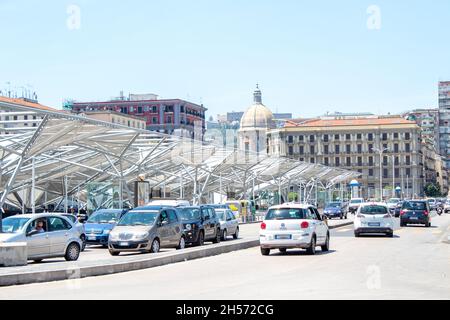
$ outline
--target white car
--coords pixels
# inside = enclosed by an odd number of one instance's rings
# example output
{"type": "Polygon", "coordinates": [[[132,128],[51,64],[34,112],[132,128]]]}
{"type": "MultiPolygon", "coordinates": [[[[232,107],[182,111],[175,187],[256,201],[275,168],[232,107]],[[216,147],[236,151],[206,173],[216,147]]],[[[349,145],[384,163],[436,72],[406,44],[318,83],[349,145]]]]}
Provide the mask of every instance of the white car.
{"type": "Polygon", "coordinates": [[[449,213],[450,211],[450,200],[448,199],[447,199],[444,205],[444,213],[449,213]]]}
{"type": "Polygon", "coordinates": [[[260,246],[262,255],[269,255],[271,249],[279,249],[283,254],[287,249],[298,248],[306,249],[308,254],[314,255],[316,252],[316,247],[321,246],[321,251],[329,251],[330,234],[326,220],[323,219],[316,208],[310,205],[302,204],[291,204],[287,203],[269,208],[265,218],[261,225],[260,234],[260,246]]]}
{"type": "Polygon", "coordinates": [[[356,213],[360,206],[360,205],[364,203],[364,199],[362,198],[355,198],[351,199],[348,205],[347,212],[352,213],[350,214],[355,214],[355,211],[356,213]]]}
{"type": "Polygon", "coordinates": [[[183,207],[190,206],[190,205],[189,201],[185,200],[179,200],[165,199],[162,199],[158,200],[153,200],[146,206],[154,206],[173,207],[183,207]]]}
{"type": "Polygon", "coordinates": [[[365,203],[360,206],[356,214],[354,221],[354,231],[355,237],[359,237],[362,233],[381,233],[385,234],[390,237],[393,237],[394,227],[394,220],[389,212],[387,205],[383,203],[365,203]]]}

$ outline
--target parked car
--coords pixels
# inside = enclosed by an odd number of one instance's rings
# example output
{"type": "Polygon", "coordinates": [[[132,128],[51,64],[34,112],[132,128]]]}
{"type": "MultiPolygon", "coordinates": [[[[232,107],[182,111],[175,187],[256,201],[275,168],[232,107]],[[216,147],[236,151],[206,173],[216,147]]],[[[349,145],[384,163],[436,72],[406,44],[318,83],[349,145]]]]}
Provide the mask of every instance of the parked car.
{"type": "Polygon", "coordinates": [[[221,235],[222,233],[221,239],[222,241],[226,241],[228,236],[232,235],[234,239],[238,239],[239,233],[239,222],[230,209],[215,209],[216,215],[218,216],[220,223],[221,235]]]}
{"type": "Polygon", "coordinates": [[[183,225],[183,229],[186,235],[186,243],[200,246],[204,244],[205,241],[211,241],[214,243],[220,242],[222,234],[220,222],[214,210],[211,206],[205,205],[206,206],[186,207],[179,208],[179,212],[183,225]]]}
{"type": "Polygon", "coordinates": [[[396,206],[394,210],[394,217],[400,217],[401,208],[402,208],[404,201],[399,201],[396,206]]]}
{"type": "Polygon", "coordinates": [[[168,248],[185,249],[185,235],[183,229],[183,225],[177,208],[154,206],[147,206],[134,209],[126,213],[120,220],[111,232],[109,237],[108,246],[110,254],[116,256],[123,252],[132,252],[155,253],[159,252],[161,248],[168,248]]]}
{"type": "Polygon", "coordinates": [[[355,198],[351,199],[348,205],[348,207],[347,211],[351,213],[351,214],[355,214],[359,208],[361,204],[365,203],[364,202],[364,199],[360,198],[355,198]]]}
{"type": "Polygon", "coordinates": [[[446,214],[450,212],[450,199],[447,199],[444,205],[444,213],[446,213],[446,214]]]}
{"type": "Polygon", "coordinates": [[[400,226],[405,227],[409,224],[422,224],[427,227],[431,227],[431,211],[429,201],[425,200],[412,200],[410,201],[405,201],[402,207],[400,214],[400,226]]]}
{"type": "Polygon", "coordinates": [[[82,250],[80,251],[84,251],[86,246],[86,235],[85,228],[84,224],[78,221],[78,217],[72,214],[60,214],[63,216],[67,218],[73,223],[80,233],[80,239],[82,242],[82,250]]]}
{"type": "Polygon", "coordinates": [[[438,203],[436,199],[432,198],[428,198],[426,201],[428,202],[430,211],[436,211],[437,209],[438,203]]]}
{"type": "Polygon", "coordinates": [[[345,211],[345,207],[343,203],[341,202],[330,202],[324,209],[324,214],[327,218],[331,219],[334,218],[347,219],[347,214],[345,211]]]}
{"type": "Polygon", "coordinates": [[[13,216],[2,220],[2,233],[0,233],[0,242],[23,242],[27,243],[28,260],[33,260],[38,263],[44,259],[59,257],[63,257],[68,261],[74,261],[78,259],[82,246],[81,236],[77,227],[68,219],[59,215],[53,214],[27,214],[13,216]]]}
{"type": "Polygon", "coordinates": [[[272,249],[279,249],[280,252],[285,253],[287,249],[298,248],[306,249],[308,254],[314,255],[316,252],[316,247],[320,246],[323,251],[329,251],[330,235],[326,221],[324,221],[316,208],[310,205],[304,204],[283,204],[276,206],[270,207],[261,225],[260,234],[260,247],[262,255],[269,255],[272,249]]]}
{"type": "Polygon", "coordinates": [[[390,213],[393,214],[395,213],[395,210],[399,202],[401,202],[401,199],[399,198],[392,198],[388,200],[387,205],[388,208],[390,213]]]}
{"type": "Polygon", "coordinates": [[[126,210],[118,209],[100,209],[92,214],[89,218],[85,224],[86,240],[87,244],[100,245],[107,247],[109,235],[111,231],[120,219],[126,212],[126,210]]]}
{"type": "Polygon", "coordinates": [[[394,233],[394,222],[389,212],[388,206],[383,203],[363,203],[359,208],[356,214],[354,221],[354,233],[355,237],[359,237],[361,234],[370,233],[381,233],[385,234],[389,237],[393,237],[394,233]]]}

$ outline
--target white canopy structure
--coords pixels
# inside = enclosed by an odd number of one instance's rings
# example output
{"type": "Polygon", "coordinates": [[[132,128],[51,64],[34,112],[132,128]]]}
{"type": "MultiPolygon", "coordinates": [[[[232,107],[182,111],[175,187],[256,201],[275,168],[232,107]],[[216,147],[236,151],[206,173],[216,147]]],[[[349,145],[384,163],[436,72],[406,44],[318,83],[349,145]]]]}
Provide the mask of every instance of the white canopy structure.
{"type": "Polygon", "coordinates": [[[63,112],[38,109],[18,103],[0,101],[0,151],[0,206],[6,201],[19,206],[24,205],[30,208],[68,197],[86,202],[89,192],[87,186],[91,183],[103,183],[106,189],[109,185],[116,185],[118,189],[119,203],[133,199],[134,183],[139,179],[148,181],[151,187],[170,191],[170,197],[184,198],[196,203],[209,201],[213,193],[225,194],[231,191],[239,198],[246,198],[253,192],[268,190],[281,192],[290,186],[302,186],[319,185],[327,189],[338,183],[349,181],[359,176],[358,173],[316,164],[309,164],[282,157],[263,156],[180,137],[145,130],[141,130],[73,115],[63,112]],[[21,126],[19,121],[10,119],[16,114],[36,115],[37,127],[21,126]],[[14,134],[3,134],[7,131],[14,134]]]}

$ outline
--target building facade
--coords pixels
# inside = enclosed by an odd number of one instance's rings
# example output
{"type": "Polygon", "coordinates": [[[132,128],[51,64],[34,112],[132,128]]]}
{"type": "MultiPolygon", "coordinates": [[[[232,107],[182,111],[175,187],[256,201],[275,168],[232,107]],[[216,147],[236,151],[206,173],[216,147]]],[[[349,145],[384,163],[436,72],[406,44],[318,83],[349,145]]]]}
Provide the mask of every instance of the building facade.
{"type": "Polygon", "coordinates": [[[272,130],[268,133],[268,150],[269,154],[284,156],[311,163],[319,163],[327,166],[336,167],[357,171],[362,174],[359,180],[361,187],[361,195],[366,198],[380,198],[380,180],[383,188],[383,197],[392,197],[394,194],[393,190],[397,187],[401,187],[405,197],[419,196],[423,194],[424,184],[422,154],[420,140],[420,128],[415,122],[407,120],[399,116],[329,117],[294,121],[288,121],[283,128],[272,130]]]}
{"type": "Polygon", "coordinates": [[[89,118],[106,122],[109,122],[126,126],[133,128],[146,130],[146,120],[141,117],[138,117],[117,112],[113,111],[87,111],[79,115],[85,116],[89,118]]]}
{"type": "MultiPolygon", "coordinates": [[[[44,116],[37,116],[35,113],[23,111],[24,112],[10,111],[6,111],[9,109],[5,108],[5,109],[0,116],[0,135],[15,134],[36,129],[37,125],[38,127],[41,122],[44,116]]],[[[12,98],[0,96],[0,102],[17,104],[26,107],[34,108],[42,110],[52,111],[56,111],[58,110],[39,104],[37,100],[28,99],[24,98],[12,98]]]]}
{"type": "Polygon", "coordinates": [[[267,154],[267,135],[270,130],[276,127],[275,119],[270,109],[265,106],[262,102],[262,94],[258,87],[257,87],[253,94],[254,98],[253,104],[246,110],[241,119],[240,124],[240,128],[238,132],[239,149],[258,154],[262,153],[267,154]]]}
{"type": "Polygon", "coordinates": [[[450,170],[450,81],[439,82],[438,88],[439,100],[439,151],[440,155],[445,157],[446,167],[450,170]]]}
{"type": "Polygon", "coordinates": [[[73,102],[65,107],[75,113],[83,113],[91,111],[113,111],[141,118],[145,120],[147,130],[157,131],[162,133],[178,135],[202,140],[205,129],[205,113],[207,109],[202,105],[195,104],[181,99],[155,99],[158,97],[152,94],[142,95],[130,94],[128,98],[120,97],[111,101],[97,102],[73,102]],[[145,100],[151,98],[154,100],[145,100]]]}

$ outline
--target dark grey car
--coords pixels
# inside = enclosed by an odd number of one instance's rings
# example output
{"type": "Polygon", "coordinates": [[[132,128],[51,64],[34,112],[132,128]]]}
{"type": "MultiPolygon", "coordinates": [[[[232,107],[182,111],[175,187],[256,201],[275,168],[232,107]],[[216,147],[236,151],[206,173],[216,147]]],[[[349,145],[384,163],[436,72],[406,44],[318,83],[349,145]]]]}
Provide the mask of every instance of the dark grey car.
{"type": "Polygon", "coordinates": [[[108,243],[109,252],[114,256],[118,255],[122,252],[138,252],[155,253],[159,252],[160,248],[170,248],[183,249],[185,246],[185,236],[182,223],[176,208],[150,206],[137,208],[130,211],[124,215],[110,233],[108,243]]]}

